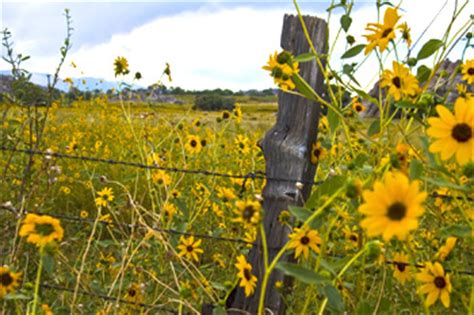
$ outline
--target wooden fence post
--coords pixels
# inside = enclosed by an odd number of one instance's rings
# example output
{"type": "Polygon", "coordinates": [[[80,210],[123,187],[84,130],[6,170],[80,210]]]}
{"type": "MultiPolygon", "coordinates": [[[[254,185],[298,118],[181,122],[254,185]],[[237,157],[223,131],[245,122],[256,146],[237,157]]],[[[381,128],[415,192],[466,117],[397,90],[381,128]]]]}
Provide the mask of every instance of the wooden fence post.
{"type": "MultiPolygon", "coordinates": [[[[279,92],[278,101],[279,106],[276,124],[271,128],[260,142],[266,161],[266,176],[275,178],[294,179],[303,182],[313,182],[316,168],[310,161],[311,147],[317,138],[317,128],[319,119],[320,105],[298,96],[279,92]]],[[[311,185],[306,185],[299,191],[294,182],[267,180],[263,193],[264,224],[268,246],[272,248],[279,248],[287,242],[289,229],[278,222],[278,217],[281,211],[288,209],[288,205],[301,205],[309,196],[311,189],[311,185]]],[[[240,314],[244,311],[253,314],[257,312],[261,280],[264,274],[263,255],[260,247],[254,246],[251,250],[248,258],[259,281],[256,291],[252,296],[247,298],[241,288],[237,288],[227,303],[229,314],[240,314]]],[[[310,52],[310,47],[306,39],[298,16],[285,15],[281,39],[281,47],[285,50],[297,55],[310,52]]],[[[304,16],[304,21],[318,54],[327,54],[327,42],[328,30],[326,21],[316,17],[304,16]]],[[[275,270],[270,277],[265,296],[265,308],[270,310],[275,314],[283,314],[285,311],[280,294],[274,287],[276,281],[284,281],[285,285],[291,286],[291,281],[285,278],[281,272],[275,270]]],[[[315,60],[300,64],[300,75],[321,95],[323,88],[323,76],[315,60]]],[[[270,249],[269,256],[270,262],[278,251],[270,249]]],[[[322,60],[324,66],[326,60],[322,60]]]]}

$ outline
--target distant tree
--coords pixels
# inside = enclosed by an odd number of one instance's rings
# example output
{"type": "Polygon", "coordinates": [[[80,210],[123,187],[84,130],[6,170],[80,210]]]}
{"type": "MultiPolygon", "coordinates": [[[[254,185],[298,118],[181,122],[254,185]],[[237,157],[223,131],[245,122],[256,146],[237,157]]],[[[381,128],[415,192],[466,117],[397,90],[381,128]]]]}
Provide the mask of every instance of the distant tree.
{"type": "Polygon", "coordinates": [[[194,105],[196,109],[210,111],[233,110],[235,106],[235,100],[231,98],[218,95],[198,95],[195,99],[194,105]]]}

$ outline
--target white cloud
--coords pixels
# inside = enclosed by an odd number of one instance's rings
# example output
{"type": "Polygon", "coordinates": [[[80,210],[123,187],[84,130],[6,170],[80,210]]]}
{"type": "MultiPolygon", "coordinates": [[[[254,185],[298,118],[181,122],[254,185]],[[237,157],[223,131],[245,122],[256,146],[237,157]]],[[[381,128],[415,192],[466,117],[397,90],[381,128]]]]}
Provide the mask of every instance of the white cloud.
{"type": "MultiPolygon", "coordinates": [[[[245,89],[255,88],[260,89],[273,86],[271,78],[261,68],[268,58],[269,54],[280,47],[280,36],[285,9],[258,9],[243,5],[240,7],[215,9],[181,13],[173,16],[161,17],[123,34],[116,34],[108,41],[98,45],[81,47],[70,56],[61,75],[74,77],[83,76],[97,77],[114,80],[112,61],[118,56],[125,56],[129,61],[131,71],[140,71],[144,77],[141,84],[146,86],[155,82],[159,79],[167,61],[171,64],[173,79],[172,85],[192,89],[216,88],[245,89]],[[72,60],[77,64],[83,73],[67,65],[72,60]]],[[[445,1],[425,1],[404,1],[401,8],[405,10],[402,20],[407,21],[412,30],[412,37],[416,40],[445,1]]],[[[349,32],[360,42],[366,42],[362,36],[367,22],[375,22],[376,10],[375,5],[366,5],[352,12],[353,23],[349,32]]],[[[425,35],[421,43],[430,38],[440,38],[449,23],[454,2],[450,0],[443,12],[425,35]]],[[[375,56],[371,56],[355,75],[359,81],[368,87],[372,86],[377,64],[375,56]]],[[[57,61],[57,56],[32,59],[28,66],[32,72],[51,72],[57,61]]],[[[340,68],[339,56],[346,50],[344,36],[342,32],[331,62],[334,68],[340,68]]],[[[338,9],[331,19],[330,26],[331,43],[338,28],[341,9],[338,9]]],[[[457,30],[460,24],[468,20],[471,11],[468,7],[453,30],[457,30]]],[[[326,12],[311,12],[305,11],[304,14],[315,15],[326,18],[326,12]]],[[[360,55],[356,61],[364,59],[360,55]]],[[[459,48],[454,55],[459,54],[459,48]]],[[[390,59],[385,64],[390,65],[390,59]]]]}

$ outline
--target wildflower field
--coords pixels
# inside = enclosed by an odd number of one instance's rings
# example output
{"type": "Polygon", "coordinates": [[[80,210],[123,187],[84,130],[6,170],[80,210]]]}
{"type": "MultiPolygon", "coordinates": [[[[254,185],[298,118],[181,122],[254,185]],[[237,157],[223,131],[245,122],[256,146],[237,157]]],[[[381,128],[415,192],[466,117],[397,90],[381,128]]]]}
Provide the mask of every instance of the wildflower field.
{"type": "MultiPolygon", "coordinates": [[[[15,53],[7,29],[3,33],[4,59],[12,66],[13,92],[2,95],[0,146],[0,314],[276,314],[472,314],[474,310],[473,230],[474,210],[474,64],[472,42],[473,17],[452,29],[458,15],[470,6],[460,0],[448,29],[436,39],[410,33],[410,21],[403,20],[403,3],[374,2],[374,13],[361,40],[353,43],[350,34],[352,1],[333,2],[328,11],[343,10],[340,26],[341,40],[347,40],[342,69],[331,68],[329,52],[320,53],[316,42],[307,53],[297,55],[280,49],[262,61],[262,71],[267,71],[279,89],[280,105],[259,97],[238,96],[232,109],[204,111],[193,106],[196,95],[177,96],[183,104],[152,103],[134,98],[134,91],[125,82],[113,96],[102,93],[91,98],[73,100],[53,90],[71,44],[70,16],[67,10],[68,35],[61,50],[60,63],[44,102],[40,107],[30,89],[28,72],[20,67],[25,57],[15,53]],[[258,144],[274,124],[284,93],[314,101],[321,109],[316,136],[300,154],[317,170],[310,183],[297,178],[273,178],[266,175],[266,157],[258,144]],[[273,249],[264,224],[269,210],[264,208],[268,181],[290,181],[299,192],[311,185],[309,199],[296,201],[280,211],[273,225],[285,227],[285,245],[273,249]],[[377,94],[364,90],[358,85],[356,66],[373,53],[379,59],[377,94]],[[309,62],[317,66],[324,85],[324,96],[299,71],[309,62]],[[453,46],[465,45],[463,57],[451,73],[441,69],[453,46]],[[237,291],[255,303],[249,310],[239,310],[233,302],[237,291]],[[284,307],[267,306],[264,293],[276,291],[284,307]],[[257,249],[263,266],[253,265],[251,252],[257,249]],[[286,276],[283,281],[273,281],[270,275],[277,272],[286,276]],[[414,49],[412,37],[422,39],[414,49]]],[[[118,80],[131,76],[140,79],[123,55],[109,63],[118,80]]],[[[161,80],[171,82],[172,65],[167,64],[161,80]]],[[[303,19],[295,0],[298,17],[303,19]]]]}

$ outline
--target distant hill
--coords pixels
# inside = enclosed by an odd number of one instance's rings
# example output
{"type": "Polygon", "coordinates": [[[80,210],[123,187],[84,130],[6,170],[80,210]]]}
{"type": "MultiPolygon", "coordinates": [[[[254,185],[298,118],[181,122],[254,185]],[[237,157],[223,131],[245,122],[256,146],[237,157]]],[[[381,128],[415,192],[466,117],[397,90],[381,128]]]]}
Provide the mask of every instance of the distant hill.
{"type": "MultiPolygon", "coordinates": [[[[119,86],[118,82],[113,82],[98,78],[88,77],[82,77],[78,78],[72,78],[73,83],[76,88],[82,91],[92,91],[97,89],[104,92],[108,90],[113,88],[117,89],[119,86]]],[[[46,87],[48,82],[47,74],[41,73],[32,73],[31,82],[38,85],[46,87]]],[[[61,77],[56,86],[56,88],[64,92],[69,92],[69,84],[64,82],[61,77]]],[[[0,74],[5,75],[11,75],[11,71],[5,70],[0,70],[0,74]]],[[[132,85],[133,90],[134,89],[142,88],[143,87],[136,85],[132,85]]]]}

